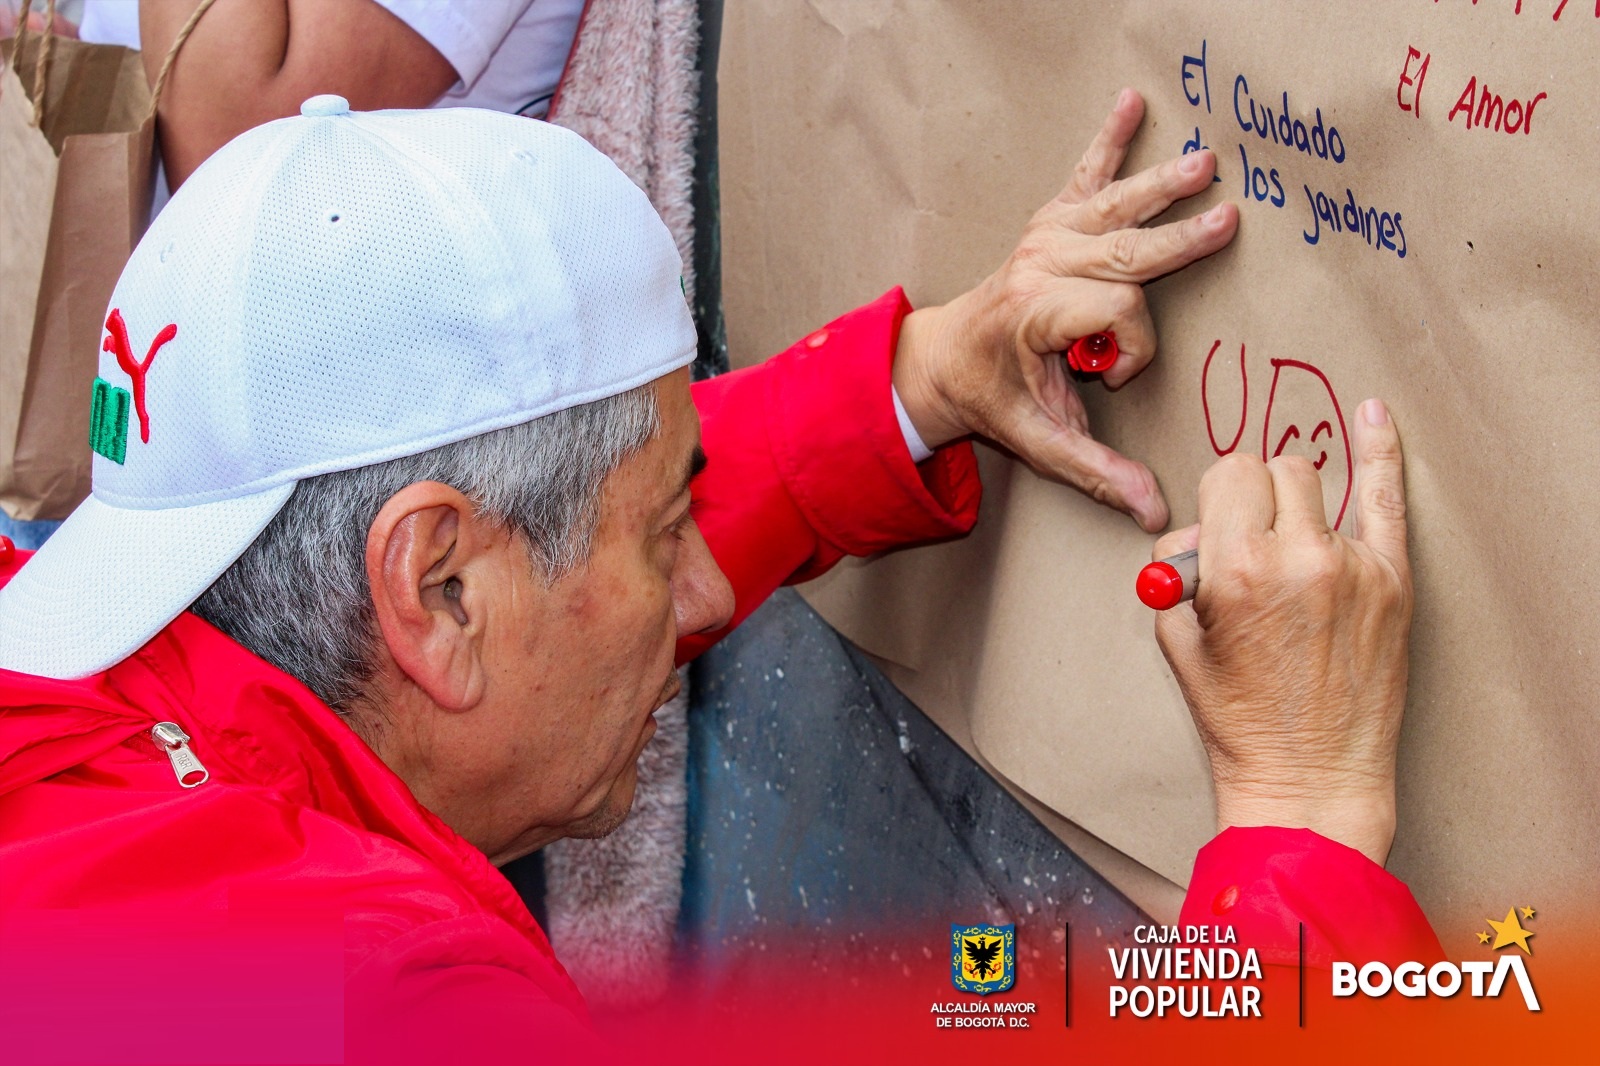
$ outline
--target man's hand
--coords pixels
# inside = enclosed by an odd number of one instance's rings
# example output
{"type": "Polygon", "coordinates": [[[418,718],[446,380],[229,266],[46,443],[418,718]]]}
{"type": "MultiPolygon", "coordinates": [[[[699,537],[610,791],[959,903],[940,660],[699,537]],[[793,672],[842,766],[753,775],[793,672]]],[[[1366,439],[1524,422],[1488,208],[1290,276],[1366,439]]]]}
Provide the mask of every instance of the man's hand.
{"type": "Polygon", "coordinates": [[[1356,538],[1327,529],[1319,474],[1306,459],[1281,455],[1267,464],[1237,453],[1215,464],[1199,485],[1199,525],[1172,533],[1155,544],[1155,559],[1199,547],[1200,579],[1192,610],[1181,606],[1157,616],[1156,635],[1184,693],[1211,762],[1220,828],[1262,825],[1309,828],[1384,863],[1395,831],[1395,752],[1406,696],[1412,599],[1399,437],[1381,402],[1368,399],[1359,410],[1355,425],[1356,538]]]}
{"type": "Polygon", "coordinates": [[[945,306],[915,311],[904,324],[893,373],[895,387],[920,435],[931,448],[973,432],[1007,446],[1040,474],[1076,487],[1097,500],[1131,514],[1146,531],[1157,531],[1168,522],[1168,508],[1150,469],[1092,439],[1083,406],[1060,355],[1076,338],[1113,330],[1121,354],[1102,380],[1114,390],[1140,372],[1156,354],[1156,337],[1141,285],[1219,250],[1231,240],[1239,220],[1236,206],[1224,203],[1197,217],[1151,229],[1139,228],[1178,201],[1210,187],[1216,159],[1207,151],[1189,154],[1121,181],[1114,181],[1143,115],[1143,101],[1134,91],[1125,89],[1064,190],[1035,214],[1008,260],[979,286],[945,306]]]}

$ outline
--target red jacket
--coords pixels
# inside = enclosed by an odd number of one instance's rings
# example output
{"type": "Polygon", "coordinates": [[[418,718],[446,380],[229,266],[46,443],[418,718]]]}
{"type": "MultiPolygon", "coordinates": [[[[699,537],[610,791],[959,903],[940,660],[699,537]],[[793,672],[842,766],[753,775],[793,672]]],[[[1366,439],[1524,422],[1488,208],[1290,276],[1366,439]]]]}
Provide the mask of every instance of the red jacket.
{"type": "MultiPolygon", "coordinates": [[[[194,615],[184,614],[126,662],[85,681],[65,682],[0,671],[0,1040],[11,1063],[70,1053],[85,1060],[160,1057],[162,1048],[237,1050],[243,1032],[259,1061],[497,1061],[586,1039],[583,1002],[520,900],[486,858],[416,802],[405,785],[305,687],[247,652],[194,615]],[[149,737],[157,721],[181,724],[211,778],[186,791],[149,737]]],[[[917,468],[909,458],[890,403],[889,367],[906,304],[897,290],[821,330],[768,363],[695,386],[709,468],[695,486],[696,513],[713,552],[737,590],[737,623],[780,584],[818,574],[842,557],[969,530],[981,495],[971,447],[954,444],[917,468]]],[[[1405,886],[1357,853],[1301,830],[1231,830],[1202,852],[1183,920],[1229,918],[1244,942],[1289,944],[1303,920],[1313,943],[1351,958],[1384,957],[1433,937],[1405,886]]],[[[687,659],[711,642],[695,638],[679,649],[687,659]]]]}

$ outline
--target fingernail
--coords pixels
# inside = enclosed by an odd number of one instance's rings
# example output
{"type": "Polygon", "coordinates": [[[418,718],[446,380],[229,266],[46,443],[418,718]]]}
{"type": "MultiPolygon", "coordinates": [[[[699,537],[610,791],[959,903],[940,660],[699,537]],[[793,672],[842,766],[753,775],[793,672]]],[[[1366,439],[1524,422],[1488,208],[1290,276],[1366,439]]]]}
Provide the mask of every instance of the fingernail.
{"type": "Polygon", "coordinates": [[[1208,211],[1202,216],[1202,220],[1206,226],[1216,228],[1222,225],[1224,217],[1224,209],[1225,205],[1219,204],[1208,211]]]}
{"type": "Polygon", "coordinates": [[[1187,153],[1182,158],[1179,164],[1180,172],[1188,176],[1193,176],[1201,170],[1202,158],[1198,153],[1187,153]]]}
{"type": "Polygon", "coordinates": [[[1389,418],[1385,405],[1377,398],[1365,400],[1361,406],[1361,414],[1364,421],[1371,426],[1378,427],[1388,424],[1389,418]]]}

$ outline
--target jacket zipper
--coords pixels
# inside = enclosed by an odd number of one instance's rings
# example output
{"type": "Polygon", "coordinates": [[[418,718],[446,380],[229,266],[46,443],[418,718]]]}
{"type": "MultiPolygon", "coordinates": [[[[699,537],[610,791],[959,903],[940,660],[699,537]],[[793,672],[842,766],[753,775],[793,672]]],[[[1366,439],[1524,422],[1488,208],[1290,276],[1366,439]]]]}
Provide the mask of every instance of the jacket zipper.
{"type": "Polygon", "coordinates": [[[184,788],[194,788],[208,780],[210,774],[188,745],[191,738],[176,722],[159,722],[151,729],[151,738],[157,748],[167,755],[180,785],[184,788]]]}

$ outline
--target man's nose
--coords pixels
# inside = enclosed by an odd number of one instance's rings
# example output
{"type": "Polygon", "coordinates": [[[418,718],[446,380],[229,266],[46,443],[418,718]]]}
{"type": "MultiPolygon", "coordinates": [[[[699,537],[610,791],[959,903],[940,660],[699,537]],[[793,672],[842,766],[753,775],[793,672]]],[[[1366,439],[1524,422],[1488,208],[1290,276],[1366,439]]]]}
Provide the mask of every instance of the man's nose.
{"type": "Polygon", "coordinates": [[[679,639],[693,634],[718,630],[727,625],[736,609],[732,586],[715,561],[697,525],[691,523],[685,534],[673,580],[674,605],[679,639]]]}

